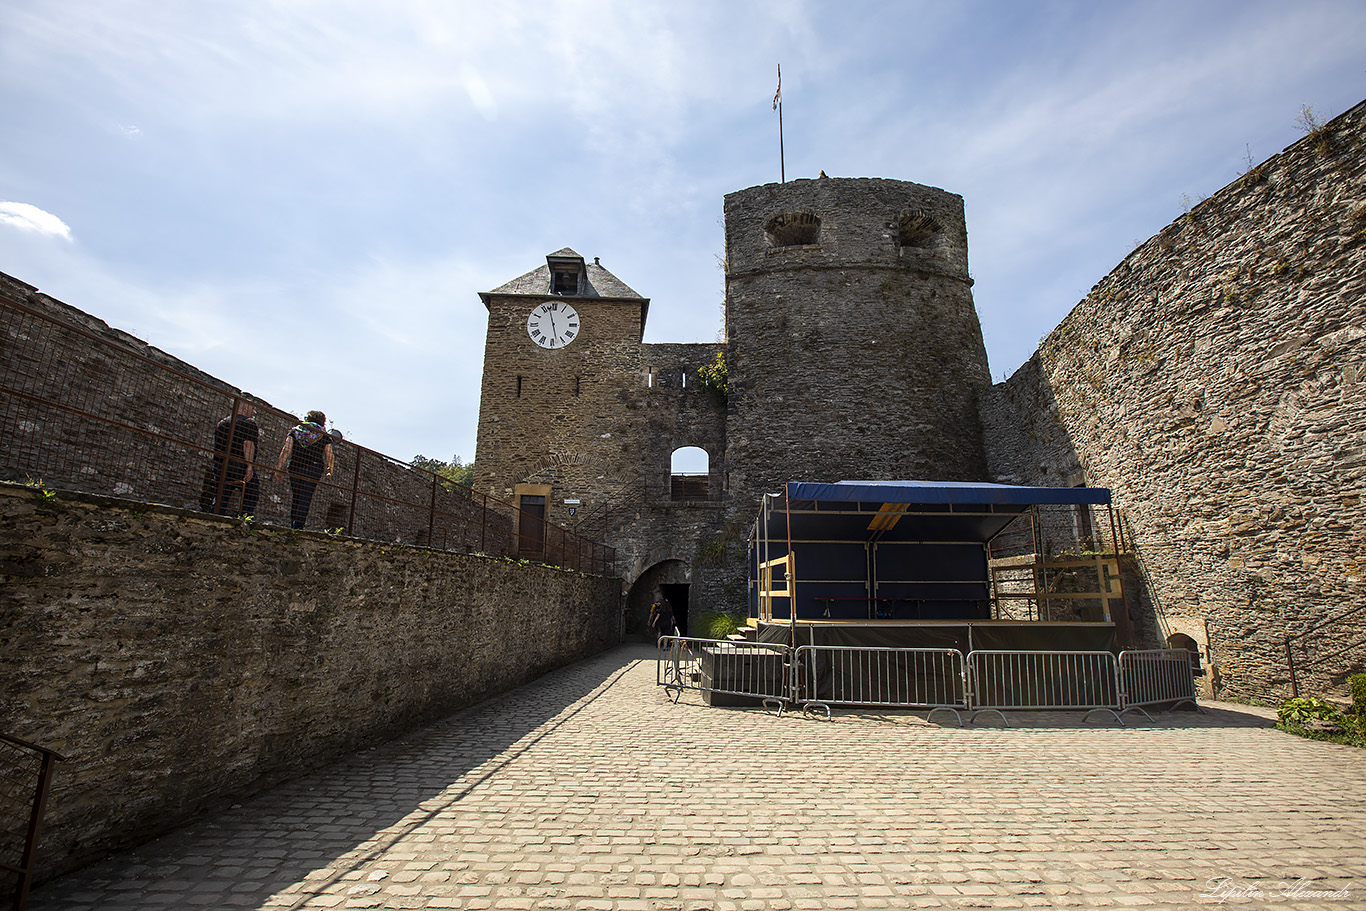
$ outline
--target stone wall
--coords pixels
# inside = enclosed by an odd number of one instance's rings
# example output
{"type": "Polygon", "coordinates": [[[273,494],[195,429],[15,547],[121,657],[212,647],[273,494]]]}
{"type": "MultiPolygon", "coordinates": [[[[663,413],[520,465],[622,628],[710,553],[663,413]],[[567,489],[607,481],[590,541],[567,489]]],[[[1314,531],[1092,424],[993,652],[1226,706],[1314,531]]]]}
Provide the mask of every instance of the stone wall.
{"type": "Polygon", "coordinates": [[[1,730],[62,752],[39,853],[46,877],[174,828],[192,816],[366,746],[375,744],[615,644],[621,638],[620,581],[509,561],[271,528],[179,510],[90,495],[0,484],[0,724],[1,730]]]}
{"type": "Polygon", "coordinates": [[[689,584],[690,611],[694,614],[726,607],[723,587],[742,590],[716,571],[715,560],[709,563],[703,554],[724,527],[726,402],[702,387],[697,370],[713,363],[723,344],[697,344],[651,344],[642,346],[645,381],[633,400],[638,420],[630,430],[637,481],[623,488],[605,507],[585,516],[574,530],[616,546],[617,567],[630,591],[626,618],[628,634],[643,634],[649,605],[660,598],[660,584],[689,584]],[[708,491],[706,497],[692,500],[673,500],[670,484],[672,452],[690,445],[708,452],[708,491]]]}
{"type": "MultiPolygon", "coordinates": [[[[1129,255],[1050,334],[1030,361],[983,400],[991,476],[1000,482],[1055,485],[1083,482],[1113,489],[1143,569],[1138,582],[1161,635],[1186,634],[1211,651],[1219,692],[1248,699],[1288,696],[1284,639],[1361,603],[1366,591],[1366,513],[1362,501],[1366,462],[1366,105],[1359,105],[1202,202],[1129,255]]],[[[1314,640],[1321,645],[1358,645],[1319,674],[1319,686],[1331,686],[1361,663],[1366,614],[1314,640]]]]}

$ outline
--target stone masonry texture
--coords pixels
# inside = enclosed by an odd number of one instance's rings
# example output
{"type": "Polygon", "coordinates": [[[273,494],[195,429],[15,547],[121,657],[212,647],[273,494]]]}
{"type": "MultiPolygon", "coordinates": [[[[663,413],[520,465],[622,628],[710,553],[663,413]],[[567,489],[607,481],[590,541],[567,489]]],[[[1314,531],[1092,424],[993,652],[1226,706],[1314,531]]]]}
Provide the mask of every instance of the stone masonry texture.
{"type": "Polygon", "coordinates": [[[987,359],[972,299],[962,198],[942,190],[893,180],[821,178],[755,187],[726,196],[727,329],[731,384],[727,461],[734,518],[748,520],[757,514],[759,497],[793,480],[899,479],[984,480],[986,471],[976,400],[989,385],[987,359]],[[818,231],[791,244],[772,223],[783,215],[819,218],[818,231]],[[917,245],[902,243],[898,223],[912,217],[935,226],[917,245]]]}
{"type": "Polygon", "coordinates": [[[660,582],[690,584],[697,605],[713,604],[722,597],[727,579],[696,560],[699,547],[720,535],[724,521],[721,496],[725,482],[726,412],[724,401],[701,388],[696,371],[715,362],[719,344],[642,344],[648,301],[617,284],[618,297],[599,296],[587,287],[578,295],[550,295],[548,273],[532,273],[507,286],[513,289],[482,295],[489,312],[480,406],[476,488],[512,500],[521,486],[547,497],[547,519],[616,548],[616,566],[631,594],[627,628],[640,633],[650,603],[658,599],[660,582]],[[554,351],[539,347],[527,337],[527,314],[546,300],[572,304],[581,319],[581,331],[572,342],[554,351]],[[676,450],[694,445],[708,453],[711,485],[708,498],[697,502],[673,500],[670,491],[670,458],[676,450]]]}
{"type": "MultiPolygon", "coordinates": [[[[81,436],[59,415],[16,421],[15,400],[53,385],[80,391],[83,409],[160,434],[193,425],[207,434],[238,390],[3,275],[0,292],[77,322],[89,335],[61,330],[38,346],[30,322],[6,324],[0,351],[29,384],[0,399],[0,478],[53,472],[83,494],[0,487],[3,729],[67,753],[43,846],[47,874],[153,834],[220,803],[398,734],[615,643],[666,585],[690,584],[690,610],[744,605],[744,535],[761,495],[792,479],[916,478],[1112,488],[1133,553],[1123,563],[1140,645],[1188,635],[1210,655],[1216,693],[1269,700],[1289,694],[1285,639],[1363,603],[1366,346],[1366,106],[1358,106],[1246,174],[1141,245],[1090,292],[1010,380],[992,387],[972,299],[962,198],[901,180],[821,179],[750,188],[726,197],[727,340],[711,345],[643,345],[647,301],[621,284],[582,305],[584,336],[555,353],[527,342],[525,316],[544,296],[517,282],[491,293],[477,460],[482,491],[512,497],[520,484],[550,488],[550,517],[618,547],[619,580],[272,528],[93,495],[100,491],[180,506],[193,500],[203,448],[127,450],[81,436]],[[708,499],[676,502],[667,495],[670,453],[698,445],[710,456],[708,499]],[[732,390],[723,401],[691,380],[724,352],[732,390]],[[90,335],[136,347],[148,371],[119,369],[90,335]],[[202,385],[193,396],[158,386],[152,364],[173,367],[202,385]],[[142,472],[110,490],[99,474],[122,458],[142,472]]],[[[454,867],[378,867],[368,835],[338,834],[344,871],[294,858],[239,889],[295,908],[400,905],[399,871],[414,907],[717,907],[963,906],[974,901],[1057,907],[1122,893],[1121,903],[1191,904],[1204,875],[1248,883],[1276,876],[1349,880],[1362,870],[1330,859],[1360,845],[1360,816],[1333,816],[1318,797],[1344,784],[1355,807],[1361,770],[1320,746],[1287,745],[1230,718],[1160,727],[1150,744],[1123,732],[1027,731],[1016,741],[934,728],[903,753],[873,729],[812,739],[810,726],[775,748],[737,712],[646,714],[635,701],[629,731],[603,727],[606,759],[594,744],[524,786],[550,817],[497,811],[458,822],[461,844],[454,867]],[[778,781],[821,767],[818,786],[757,821],[749,750],[778,781]],[[670,845],[670,869],[632,867],[624,847],[654,844],[670,845]],[[599,806],[601,776],[620,775],[631,799],[599,806]],[[689,863],[685,841],[751,860],[689,863]],[[896,848],[866,853],[861,827],[872,818],[896,848]],[[1000,769],[1024,769],[1043,790],[1005,791],[1000,769]],[[668,794],[679,820],[648,824],[655,794],[668,794]],[[674,778],[677,757],[726,774],[674,778]],[[933,876],[916,879],[921,848],[934,852],[933,876]],[[554,781],[571,781],[575,805],[556,803],[554,781]],[[933,784],[906,791],[905,771],[921,769],[933,784]],[[1308,772],[1303,780],[1271,775],[1277,761],[1308,772]],[[852,799],[834,770],[858,767],[852,799]],[[325,889],[289,877],[324,868],[325,889]],[[479,834],[502,819],[512,842],[479,834]],[[426,872],[459,891],[425,892],[426,872]],[[1307,791],[1305,817],[1281,798],[1307,791]],[[578,893],[509,892],[566,884],[578,893]],[[784,833],[752,851],[757,831],[784,833]],[[1262,855],[1249,832],[1271,833],[1262,855]],[[908,829],[891,821],[924,809],[908,829]],[[540,857],[522,870],[512,854],[540,857]]],[[[1329,688],[1360,666],[1364,614],[1311,640],[1327,661],[1305,683],[1329,688]]],[[[531,722],[509,721],[508,741],[537,752],[542,722],[619,678],[606,670],[531,722]]],[[[126,894],[166,906],[233,904],[207,886],[177,905],[178,889],[135,876],[126,894]]],[[[356,488],[380,493],[417,484],[402,467],[379,461],[360,470],[356,488]]],[[[366,518],[392,538],[421,544],[428,524],[381,510],[366,518]]],[[[383,805],[371,835],[425,808],[409,796],[383,805]]],[[[462,777],[501,752],[492,750],[429,793],[506,786],[462,777]]],[[[233,850],[290,852],[249,833],[233,850]]],[[[307,824],[336,835],[333,802],[307,824]]],[[[290,418],[275,412],[261,432],[278,440],[290,418]]],[[[405,827],[396,845],[442,838],[405,827]]]]}
{"type": "Polygon", "coordinates": [[[44,874],[65,870],[175,827],[202,811],[404,732],[615,644],[621,635],[618,580],[496,559],[271,528],[143,504],[63,491],[52,498],[26,486],[0,486],[0,730],[65,754],[49,804],[40,853],[44,874]]]}
{"type": "MultiPolygon", "coordinates": [[[[1363,603],[1366,592],[1366,511],[1362,501],[1366,467],[1366,105],[1359,105],[1235,181],[1144,243],[1092,289],[1017,373],[983,399],[991,475],[1001,482],[1052,485],[1083,482],[1112,489],[1139,558],[1143,596],[1163,635],[1186,634],[1210,651],[1216,691],[1243,698],[1278,699],[1290,695],[1285,639],[1363,603]]],[[[1305,656],[1338,654],[1301,680],[1314,692],[1340,685],[1349,672],[1366,670],[1366,613],[1315,634],[1305,656]]]]}

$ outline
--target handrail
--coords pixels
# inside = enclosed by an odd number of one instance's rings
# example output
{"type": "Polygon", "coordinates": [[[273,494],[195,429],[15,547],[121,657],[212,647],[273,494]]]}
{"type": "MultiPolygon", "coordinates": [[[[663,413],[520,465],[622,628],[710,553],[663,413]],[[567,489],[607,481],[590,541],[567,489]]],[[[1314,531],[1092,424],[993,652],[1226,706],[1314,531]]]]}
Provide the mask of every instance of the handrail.
{"type": "MultiPolygon", "coordinates": [[[[0,732],[0,744],[5,744],[10,749],[36,755],[38,764],[36,781],[29,797],[21,803],[13,799],[21,796],[18,788],[4,790],[5,810],[18,810],[26,805],[28,818],[23,825],[24,839],[17,863],[11,863],[7,857],[12,845],[4,843],[5,854],[0,854],[0,869],[16,875],[18,880],[12,896],[12,911],[24,911],[33,879],[38,840],[55,762],[66,759],[56,751],[0,732]]],[[[5,771],[22,775],[26,770],[20,761],[13,761],[6,754],[5,771]]],[[[7,835],[18,834],[18,827],[11,828],[7,821],[3,828],[7,835]]]]}
{"type": "Polygon", "coordinates": [[[1317,656],[1311,661],[1303,661],[1297,666],[1292,643],[1303,639],[1312,633],[1337,624],[1342,620],[1353,615],[1366,610],[1366,603],[1362,603],[1335,616],[1325,619],[1297,633],[1284,637],[1284,648],[1290,680],[1292,698],[1300,698],[1299,672],[1340,656],[1349,650],[1366,643],[1366,634],[1331,653],[1317,656]]]}

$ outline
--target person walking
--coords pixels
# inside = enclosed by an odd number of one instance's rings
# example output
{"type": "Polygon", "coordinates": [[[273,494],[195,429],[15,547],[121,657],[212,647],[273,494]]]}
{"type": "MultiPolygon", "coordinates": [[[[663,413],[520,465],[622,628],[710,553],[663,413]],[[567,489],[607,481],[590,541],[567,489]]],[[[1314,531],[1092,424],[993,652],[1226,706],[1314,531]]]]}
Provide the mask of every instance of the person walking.
{"type": "Polygon", "coordinates": [[[199,505],[201,511],[226,516],[237,492],[241,494],[238,515],[254,515],[259,501],[260,478],[254,466],[259,435],[259,428],[254,418],[255,406],[250,401],[239,400],[233,413],[219,421],[214,430],[214,455],[204,475],[199,505]]]}
{"type": "Polygon", "coordinates": [[[672,606],[666,598],[654,602],[651,606],[648,625],[654,632],[656,642],[662,636],[677,636],[677,631],[672,606]]]}
{"type": "Polygon", "coordinates": [[[274,474],[276,481],[280,480],[283,472],[288,469],[291,492],[290,526],[295,529],[304,528],[315,491],[321,478],[331,476],[334,469],[333,438],[325,429],[326,417],[322,411],[308,411],[304,421],[290,430],[282,447],[274,474]]]}

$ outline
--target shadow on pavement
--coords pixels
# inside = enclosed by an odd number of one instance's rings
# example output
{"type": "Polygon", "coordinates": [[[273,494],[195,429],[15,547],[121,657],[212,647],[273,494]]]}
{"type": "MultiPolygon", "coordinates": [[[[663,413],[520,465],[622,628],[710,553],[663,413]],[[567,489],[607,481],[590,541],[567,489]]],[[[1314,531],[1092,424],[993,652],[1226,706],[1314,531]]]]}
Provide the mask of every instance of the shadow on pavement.
{"type": "Polygon", "coordinates": [[[137,848],[40,885],[29,898],[32,911],[75,907],[142,908],[144,890],[157,890],[167,880],[193,883],[206,899],[221,885],[223,900],[212,907],[289,909],[303,905],[322,888],[372,860],[470,792],[610,690],[637,661],[654,658],[653,648],[625,645],[551,673],[527,685],[464,710],[393,741],[362,752],[253,797],[223,813],[204,818],[137,848]],[[308,882],[304,891],[277,896],[285,887],[308,882]],[[128,900],[109,904],[111,889],[128,900]]]}

